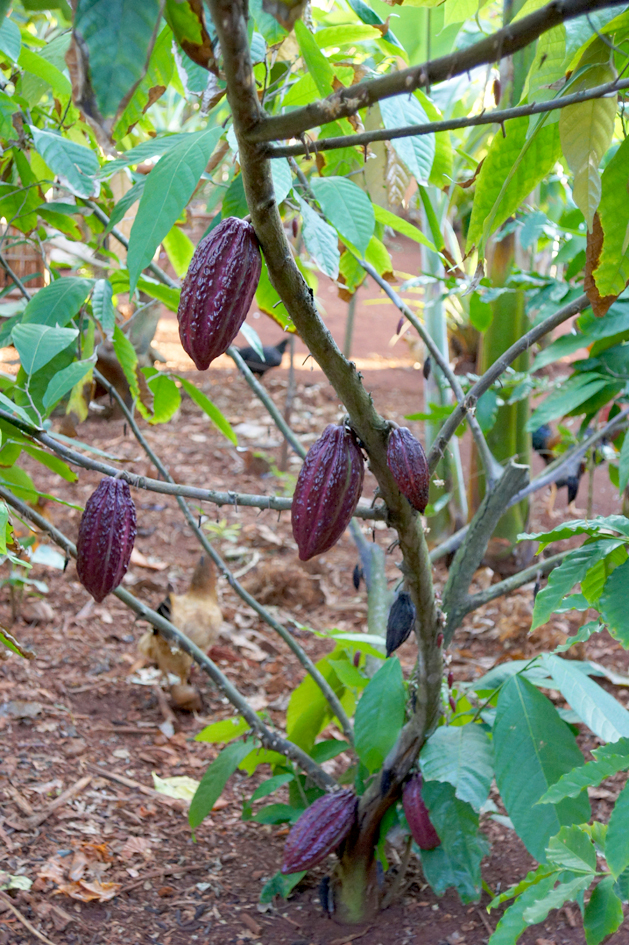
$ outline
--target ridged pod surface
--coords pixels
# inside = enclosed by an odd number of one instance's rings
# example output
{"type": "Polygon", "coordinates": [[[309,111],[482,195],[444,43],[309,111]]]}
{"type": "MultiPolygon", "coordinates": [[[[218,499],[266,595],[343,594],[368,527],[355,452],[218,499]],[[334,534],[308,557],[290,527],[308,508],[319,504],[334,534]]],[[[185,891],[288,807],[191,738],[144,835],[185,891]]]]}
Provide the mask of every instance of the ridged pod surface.
{"type": "Polygon", "coordinates": [[[401,492],[415,509],[423,513],[428,503],[430,478],[427,460],[422,444],[412,434],[408,428],[402,427],[393,429],[389,436],[387,447],[387,464],[401,492]]]}
{"type": "Polygon", "coordinates": [[[320,797],[304,812],[291,829],[285,843],[283,863],[280,869],[284,875],[309,869],[323,860],[339,846],[349,833],[355,821],[358,799],[351,790],[346,789],[320,797]]]}
{"type": "Polygon", "coordinates": [[[386,656],[388,657],[406,641],[410,634],[416,618],[416,610],[410,596],[407,592],[401,591],[395,599],[389,611],[386,634],[386,656]]]}
{"type": "Polygon", "coordinates": [[[428,809],[423,801],[421,793],[423,780],[421,774],[417,773],[413,775],[405,782],[403,790],[403,808],[413,838],[421,850],[432,850],[439,846],[441,841],[430,819],[428,809]]]}
{"type": "Polygon", "coordinates": [[[127,483],[119,479],[104,477],[88,500],[80,522],[77,546],[77,573],[82,584],[98,603],[120,584],[127,570],[136,535],[136,510],[127,483]]]}
{"type": "Polygon", "coordinates": [[[182,346],[199,370],[206,370],[212,361],[227,350],[238,333],[245,319],[257,288],[261,271],[261,254],[255,231],[250,223],[234,217],[228,217],[220,223],[198,244],[183,283],[177,315],[182,346]]]}
{"type": "Polygon", "coordinates": [[[352,432],[344,426],[329,425],[307,454],[298,478],[293,498],[291,517],[293,534],[298,547],[300,560],[305,561],[328,550],[336,543],[351,520],[361,494],[364,476],[364,460],[360,449],[352,432]]]}

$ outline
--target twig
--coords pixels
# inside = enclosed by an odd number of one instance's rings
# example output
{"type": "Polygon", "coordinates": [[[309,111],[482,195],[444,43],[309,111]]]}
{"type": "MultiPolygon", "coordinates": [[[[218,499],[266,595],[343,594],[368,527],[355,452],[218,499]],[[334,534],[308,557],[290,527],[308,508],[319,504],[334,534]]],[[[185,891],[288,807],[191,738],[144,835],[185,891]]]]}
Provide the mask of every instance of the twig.
{"type": "Polygon", "coordinates": [[[52,941],[34,927],[15,906],[8,895],[4,892],[0,890],[0,898],[23,926],[33,935],[38,939],[48,945],[56,945],[52,941]]]}
{"type": "Polygon", "coordinates": [[[145,872],[139,879],[123,888],[119,894],[127,893],[141,885],[147,880],[167,875],[176,875],[191,872],[207,870],[214,865],[214,860],[195,865],[164,867],[145,872]]]}
{"type": "MultiPolygon", "coordinates": [[[[438,366],[446,378],[454,394],[459,405],[463,407],[465,400],[465,396],[461,384],[432,338],[416,316],[395,291],[379,274],[371,264],[359,257],[355,257],[364,269],[388,296],[393,303],[417,331],[438,366]]],[[[478,422],[472,412],[467,412],[467,419],[481,459],[488,484],[490,488],[503,474],[503,469],[491,452],[478,422]]]]}
{"type": "Polygon", "coordinates": [[[510,56],[534,42],[539,36],[569,19],[622,4],[624,0],[555,0],[535,12],[486,37],[468,48],[413,67],[397,71],[344,88],[324,99],[287,113],[266,117],[249,113],[250,122],[248,127],[243,128],[242,138],[249,143],[298,138],[308,130],[351,115],[383,99],[403,94],[410,94],[416,89],[447,80],[476,68],[510,56]]]}
{"type": "MultiPolygon", "coordinates": [[[[163,283],[171,288],[179,289],[181,286],[166,273],[155,263],[151,262],[145,268],[149,270],[163,283]]],[[[85,204],[90,207],[98,219],[108,227],[110,219],[94,201],[86,200],[85,204]]],[[[110,231],[114,237],[118,240],[124,248],[128,250],[129,246],[129,240],[117,227],[113,226],[110,231]]]]}
{"type": "Polygon", "coordinates": [[[21,293],[29,301],[32,297],[31,293],[26,288],[22,282],[12,269],[2,254],[0,254],[0,263],[21,293]]]}
{"type": "Polygon", "coordinates": [[[185,810],[188,805],[183,799],[174,798],[146,786],[134,780],[107,769],[102,768],[88,761],[87,766],[101,777],[123,785],[138,792],[150,797],[166,806],[179,810],[185,810]]]}
{"type": "Polygon", "coordinates": [[[410,834],[407,839],[404,853],[398,871],[392,884],[384,898],[382,905],[382,911],[392,904],[398,896],[407,871],[412,850],[413,837],[410,834]]]}
{"type": "Polygon", "coordinates": [[[92,780],[92,776],[84,776],[75,783],[50,803],[45,811],[36,813],[28,818],[25,822],[27,828],[39,827],[53,813],[86,788],[92,780]]]}
{"type": "MultiPolygon", "coordinates": [[[[353,732],[351,724],[336,694],[325,678],[287,629],[280,624],[238,581],[205,535],[184,499],[179,495],[176,500],[186,520],[202,547],[221,571],[234,591],[282,638],[306,670],[310,674],[321,690],[338,721],[346,738],[353,746],[353,732]]],[[[165,480],[173,482],[169,471],[149,445],[136,423],[135,419],[116,389],[96,370],[94,376],[116,400],[138,442],[156,468],[165,480]]]]}
{"type": "MultiPolygon", "coordinates": [[[[198,648],[191,640],[169,621],[140,601],[120,586],[112,593],[142,619],[148,622],[161,632],[166,639],[174,643],[187,654],[202,668],[231,703],[246,720],[265,747],[283,754],[297,763],[314,782],[325,790],[333,790],[337,783],[299,747],[268,728],[245,699],[209,657],[198,648]]],[[[0,485],[0,496],[24,518],[33,522],[42,531],[46,533],[71,557],[76,558],[76,546],[59,529],[17,497],[7,488],[0,485]]]]}
{"type": "MultiPolygon", "coordinates": [[[[318,152],[350,147],[362,147],[373,142],[384,141],[391,141],[406,137],[412,137],[496,123],[501,124],[509,120],[548,112],[581,102],[599,98],[629,88],[629,79],[611,82],[547,101],[500,110],[487,111],[463,118],[451,119],[406,126],[394,129],[378,129],[351,135],[337,136],[317,140],[314,144],[314,149],[318,152]]],[[[271,159],[293,157],[307,154],[308,150],[304,144],[269,147],[265,150],[265,156],[271,159]]]]}
{"type": "Polygon", "coordinates": [[[557,311],[534,327],[506,350],[479,379],[468,392],[462,404],[458,404],[442,426],[428,455],[429,468],[432,473],[441,459],[447,444],[466,415],[475,408],[479,398],[517,357],[532,346],[540,338],[569,318],[581,312],[591,304],[586,295],[582,295],[557,311]]]}
{"type": "MultiPolygon", "coordinates": [[[[283,416],[286,423],[290,429],[290,421],[291,417],[296,385],[295,384],[294,357],[295,340],[292,334],[289,340],[289,375],[284,407],[283,416]]],[[[279,467],[281,472],[286,472],[288,469],[288,442],[285,438],[282,444],[279,467]]]]}
{"type": "Polygon", "coordinates": [[[492,585],[485,590],[466,597],[459,604],[459,610],[461,614],[461,619],[468,613],[499,597],[503,596],[535,579],[539,575],[544,576],[561,564],[564,559],[570,552],[566,550],[544,559],[533,565],[502,581],[492,585]]]}

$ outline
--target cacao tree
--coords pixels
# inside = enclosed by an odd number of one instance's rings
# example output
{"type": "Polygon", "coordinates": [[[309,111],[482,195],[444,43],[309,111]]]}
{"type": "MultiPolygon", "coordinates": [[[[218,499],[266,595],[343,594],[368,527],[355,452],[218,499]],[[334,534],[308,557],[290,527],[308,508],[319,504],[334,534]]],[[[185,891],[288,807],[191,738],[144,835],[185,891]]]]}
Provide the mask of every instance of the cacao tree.
{"type": "MultiPolygon", "coordinates": [[[[622,493],[629,481],[627,252],[629,152],[623,124],[629,9],[619,0],[528,1],[505,19],[500,3],[412,0],[389,11],[377,0],[315,4],[278,0],[117,0],[46,4],[19,0],[0,4],[1,267],[6,277],[1,308],[0,342],[18,353],[19,374],[0,376],[0,551],[15,568],[29,564],[11,529],[15,516],[33,524],[78,562],[79,576],[96,600],[110,591],[197,662],[236,709],[236,717],[207,727],[198,738],[225,746],[205,775],[189,809],[192,829],[201,824],[235,770],[270,772],[243,809],[243,817],[292,825],[283,865],[262,896],[288,895],[307,869],[336,852],[323,904],[343,923],[372,919],[397,889],[387,857],[387,836],[396,828],[407,836],[405,859],[418,854],[426,880],[439,895],[454,886],[465,903],[479,900],[487,842],[478,825],[494,778],[513,828],[539,866],[491,901],[494,908],[512,900],[490,941],[509,944],[569,899],[580,903],[588,945],[597,945],[620,926],[629,893],[625,787],[607,824],[593,823],[586,788],[629,768],[629,712],[594,680],[605,668],[562,658],[561,652],[605,628],[626,648],[629,638],[624,610],[629,522],[623,515],[570,521],[549,532],[520,536],[544,548],[581,534],[582,546],[552,555],[473,595],[469,585],[501,520],[607,439],[612,480],[622,493]],[[344,405],[345,420],[322,434],[303,466],[295,497],[239,494],[178,484],[145,437],[144,425],[171,422],[185,393],[232,444],[237,438],[226,418],[191,379],[143,363],[119,307],[126,299],[140,314],[154,299],[179,315],[182,342],[200,370],[227,351],[297,456],[307,454],[269,396],[231,346],[255,293],[257,307],[304,342],[344,405]],[[236,593],[280,636],[307,673],[291,697],[283,729],[262,719],[210,658],[171,623],[120,586],[136,530],[133,492],[173,494],[188,525],[236,593]],[[290,512],[303,560],[333,545],[348,524],[356,540],[369,590],[369,633],[328,632],[331,652],[314,664],[292,633],[241,586],[199,525],[188,501],[290,512]],[[426,422],[434,433],[427,455],[411,433],[384,420],[354,364],[339,350],[322,320],[317,297],[317,270],[352,297],[366,276],[386,295],[394,326],[402,315],[453,393],[407,419],[426,422]],[[559,608],[599,613],[553,653],[502,663],[474,683],[453,685],[447,649],[468,612],[545,574],[550,578],[535,600],[533,630],[559,608]],[[112,396],[158,475],[142,477],[50,429],[53,410],[84,420],[95,380],[112,396]],[[431,549],[421,515],[436,516],[448,486],[428,483],[459,433],[471,436],[483,478],[483,496],[468,523],[431,549]],[[77,546],[32,507],[41,491],[20,464],[23,453],[71,482],[82,467],[106,476],[85,509],[77,546]],[[508,346],[486,335],[481,374],[454,372],[441,329],[412,304],[416,287],[475,342],[508,312],[518,311],[508,346]],[[542,473],[532,479],[522,460],[522,434],[564,420],[561,449],[542,473]],[[433,264],[394,288],[386,235],[393,230],[426,249],[433,264]],[[355,519],[385,522],[402,578],[394,600],[383,579],[382,550],[366,544],[355,519]],[[513,258],[497,280],[485,263],[489,243],[508,246],[515,234],[533,260],[526,270],[513,258]],[[212,219],[196,249],[179,224],[187,207],[202,195],[212,219]],[[515,406],[517,438],[497,460],[499,410],[515,406]],[[129,403],[97,366],[108,345],[129,386],[129,403]],[[585,764],[570,724],[585,724],[603,744],[585,764]],[[418,654],[406,680],[395,650],[412,631],[418,654]],[[434,591],[432,564],[454,553],[441,600],[434,591]],[[586,348],[588,353],[552,382],[541,369],[586,348]],[[378,482],[374,502],[359,501],[365,461],[378,482]],[[352,759],[339,783],[322,765],[343,753],[352,759]],[[290,800],[253,813],[252,803],[281,789],[290,800]],[[500,65],[511,66],[508,107],[500,102],[500,65]],[[178,278],[169,277],[154,259],[162,245],[178,278]],[[17,269],[20,246],[37,260],[34,270],[17,269]],[[571,708],[560,712],[543,690],[559,690],[571,708]],[[340,737],[320,738],[332,721],[340,737]],[[551,337],[572,318],[572,332],[551,337]]],[[[3,631],[1,641],[19,653],[21,646],[3,631]]]]}

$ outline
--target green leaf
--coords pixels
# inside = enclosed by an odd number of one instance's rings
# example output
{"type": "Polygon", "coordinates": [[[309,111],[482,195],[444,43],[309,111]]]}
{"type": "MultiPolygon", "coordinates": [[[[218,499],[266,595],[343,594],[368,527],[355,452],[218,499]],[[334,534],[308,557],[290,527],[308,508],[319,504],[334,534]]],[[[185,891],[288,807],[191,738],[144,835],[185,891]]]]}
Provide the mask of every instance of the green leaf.
{"type": "Polygon", "coordinates": [[[179,278],[183,277],[187,271],[193,256],[195,250],[195,246],[188,236],[180,227],[175,225],[171,229],[166,235],[162,242],[171,264],[176,274],[179,278]]]}
{"type": "Polygon", "coordinates": [[[629,782],[622,790],[617,799],[609,821],[605,845],[605,853],[608,867],[616,880],[629,865],[629,844],[627,840],[629,833],[629,782]]]}
{"type": "Polygon", "coordinates": [[[514,945],[530,923],[524,919],[525,912],[539,900],[545,898],[552,889],[556,880],[556,875],[554,874],[541,879],[537,884],[529,886],[503,914],[494,932],[489,939],[488,945],[514,945]]]}
{"type": "MultiPolygon", "coordinates": [[[[97,176],[101,178],[106,178],[131,165],[136,165],[164,154],[173,148],[189,139],[189,133],[162,134],[149,139],[126,151],[122,157],[104,164],[97,176]]],[[[143,177],[142,182],[147,180],[143,177]]]]}
{"type": "Polygon", "coordinates": [[[300,19],[294,25],[295,36],[299,45],[299,49],[308,71],[314,80],[321,96],[326,97],[333,91],[334,71],[328,60],[321,51],[312,34],[300,19]]]}
{"type": "Polygon", "coordinates": [[[190,199],[222,132],[222,128],[211,128],[204,131],[189,134],[162,157],[147,179],[130,236],[127,260],[131,290],[135,289],[140,273],[151,260],[157,247],[177,220],[190,199]]]}
{"type": "Polygon", "coordinates": [[[300,817],[303,810],[295,808],[287,804],[277,803],[262,807],[251,819],[256,822],[264,824],[268,824],[293,823],[300,817]]]}
{"type": "Polygon", "coordinates": [[[593,873],[596,869],[597,857],[595,848],[589,836],[579,826],[573,825],[569,827],[562,827],[558,834],[550,839],[547,849],[547,863],[576,872],[593,873]]]}
{"type": "Polygon", "coordinates": [[[556,803],[566,797],[576,797],[587,787],[598,786],[607,778],[612,776],[621,771],[629,770],[629,739],[623,738],[602,749],[594,749],[595,760],[576,768],[565,774],[545,792],[538,803],[556,803]]]}
{"type": "Polygon", "coordinates": [[[621,494],[623,493],[629,481],[629,437],[625,436],[622,446],[619,459],[619,480],[618,487],[621,494]]]}
{"type": "Polygon", "coordinates": [[[496,781],[508,814],[516,831],[532,855],[540,862],[545,862],[545,851],[549,840],[564,826],[587,821],[590,816],[589,800],[585,794],[575,799],[567,799],[552,807],[535,805],[549,787],[565,773],[583,762],[583,758],[574,738],[550,701],[529,682],[519,676],[514,676],[504,686],[499,695],[493,732],[496,781]]]}
{"type": "Polygon", "coordinates": [[[61,371],[55,374],[49,383],[43,398],[44,407],[50,411],[58,401],[86,376],[93,368],[95,361],[95,357],[86,360],[74,362],[61,371]]]}
{"type": "Polygon", "coordinates": [[[22,368],[28,376],[35,373],[75,341],[79,333],[77,329],[62,328],[36,324],[22,324],[15,327],[12,333],[12,341],[19,355],[22,368]]]}
{"type": "Polygon", "coordinates": [[[584,926],[586,945],[599,945],[607,936],[612,934],[619,928],[623,921],[623,912],[622,903],[614,891],[614,881],[612,877],[606,877],[594,888],[584,912],[584,926]]]}
{"type": "Polygon", "coordinates": [[[272,902],[276,895],[286,900],[292,890],[306,874],[306,871],[299,872],[285,875],[278,871],[264,886],[260,895],[260,902],[264,904],[272,902]]]}
{"type": "Polygon", "coordinates": [[[490,326],[493,319],[493,312],[492,308],[489,304],[482,301],[478,293],[473,293],[470,297],[469,309],[470,321],[478,331],[483,332],[490,326]]]}
{"type": "MultiPolygon", "coordinates": [[[[397,155],[420,184],[428,184],[435,156],[435,135],[431,134],[394,139],[391,144],[397,155]]],[[[424,109],[415,95],[408,96],[398,96],[381,100],[379,104],[384,126],[387,130],[411,125],[424,124],[429,121],[424,109]]]]}
{"type": "Polygon", "coordinates": [[[507,121],[504,126],[504,135],[500,129],[496,132],[477,179],[473,206],[466,247],[467,252],[487,239],[523,202],[528,195],[550,172],[560,154],[559,135],[556,124],[545,124],[527,141],[529,122],[528,116],[507,121]]]}
{"type": "Polygon", "coordinates": [[[551,392],[534,412],[527,423],[526,429],[531,432],[535,430],[540,426],[565,415],[579,407],[587,401],[596,393],[608,384],[608,380],[600,375],[592,372],[586,372],[573,375],[564,382],[558,388],[551,392]]]}
{"type": "Polygon", "coordinates": [[[271,162],[271,168],[275,198],[278,205],[282,203],[291,191],[293,186],[292,176],[290,167],[286,159],[276,159],[271,162]]]}
{"type": "Polygon", "coordinates": [[[306,249],[318,267],[324,274],[333,279],[338,279],[340,255],[338,247],[338,238],[336,230],[302,199],[298,197],[302,218],[302,235],[306,249]]]}
{"type": "Polygon", "coordinates": [[[7,16],[4,16],[0,29],[0,51],[9,57],[13,62],[17,62],[20,54],[21,44],[21,36],[19,28],[16,23],[7,16]]]}
{"type": "MultiPolygon", "coordinates": [[[[288,738],[310,753],[317,736],[325,727],[332,717],[328,703],[314,679],[308,674],[292,694],[287,708],[286,727],[288,738]]],[[[330,659],[337,659],[341,654],[341,650],[337,647],[330,655],[319,660],[315,665],[330,685],[338,697],[342,696],[344,688],[330,664],[330,659]]]]}
{"type": "Polygon", "coordinates": [[[22,444],[22,449],[37,461],[60,476],[68,482],[76,482],[78,477],[75,471],[56,455],[35,447],[26,442],[22,444]]]}
{"type": "Polygon", "coordinates": [[[436,729],[424,745],[420,755],[420,766],[425,781],[433,780],[450,783],[455,789],[456,798],[468,802],[478,813],[487,799],[493,776],[492,751],[488,736],[479,725],[469,724],[461,726],[442,726],[436,729]]]}
{"type": "Polygon", "coordinates": [[[339,754],[348,749],[348,743],[336,739],[329,739],[315,744],[310,751],[310,755],[318,765],[335,757],[339,754]]]}
{"type": "MultiPolygon", "coordinates": [[[[604,239],[597,266],[593,273],[596,285],[601,296],[618,295],[623,291],[629,279],[629,256],[627,252],[627,233],[629,225],[629,201],[619,200],[618,196],[629,180],[629,139],[624,139],[601,176],[601,197],[598,209],[604,239]]],[[[627,482],[626,477],[622,489],[627,482]]]]}
{"type": "Polygon", "coordinates": [[[149,422],[156,424],[168,422],[174,415],[181,405],[181,395],[178,387],[172,378],[158,371],[149,379],[148,384],[153,396],[153,416],[149,422]]]}
{"type": "Polygon", "coordinates": [[[405,718],[405,692],[403,675],[399,660],[394,658],[385,662],[375,674],[365,689],[356,709],[355,724],[355,749],[360,759],[370,772],[378,770],[397,738],[405,718]]]}
{"type": "MultiPolygon", "coordinates": [[[[601,182],[598,169],[603,156],[612,141],[617,104],[616,95],[576,103],[560,110],[559,129],[563,154],[574,176],[573,199],[585,217],[588,229],[592,230],[594,215],[601,200],[601,182]]],[[[587,89],[615,80],[616,71],[610,63],[610,50],[601,37],[593,42],[581,59],[578,69],[588,66],[587,71],[571,88],[572,93],[587,89]]]]}
{"type": "Polygon", "coordinates": [[[456,798],[452,785],[431,780],[423,785],[422,797],[429,811],[431,820],[441,840],[441,845],[432,851],[421,851],[422,866],[426,878],[437,895],[443,895],[449,886],[454,886],[464,903],[478,901],[481,894],[481,877],[480,864],[482,859],[489,851],[489,846],[485,838],[478,832],[478,815],[470,805],[456,798]]]}
{"type": "Polygon", "coordinates": [[[189,811],[189,822],[193,831],[208,816],[223,790],[227,782],[243,759],[249,754],[254,746],[253,740],[245,740],[245,741],[233,742],[223,749],[215,760],[207,769],[192,799],[189,811]]]}
{"type": "Polygon", "coordinates": [[[92,312],[99,323],[107,339],[111,340],[116,322],[115,319],[115,310],[113,304],[113,288],[110,282],[106,279],[100,279],[95,282],[91,300],[92,306],[92,312]]]}
{"type": "MultiPolygon", "coordinates": [[[[33,651],[26,649],[4,628],[0,627],[0,644],[16,654],[31,660],[34,655],[33,651]]],[[[6,554],[6,547],[4,552],[6,554]]]]}
{"type": "Polygon", "coordinates": [[[159,0],[143,0],[142,4],[134,0],[78,0],[73,26],[87,47],[89,62],[89,76],[98,109],[103,118],[113,118],[124,101],[128,99],[143,77],[152,45],[161,9],[159,0]]]}
{"type": "Polygon", "coordinates": [[[136,373],[137,365],[137,356],[136,352],[128,338],[122,331],[119,326],[115,326],[113,334],[113,342],[114,352],[119,362],[130,388],[133,397],[137,399],[138,405],[140,392],[136,373]]]}
{"type": "Polygon", "coordinates": [[[213,404],[211,400],[190,381],[187,379],[179,376],[178,379],[190,397],[203,411],[207,415],[218,430],[229,440],[235,445],[237,445],[237,437],[231,426],[219,409],[213,404]]]}
{"type": "MultiPolygon", "coordinates": [[[[59,68],[42,55],[34,52],[26,47],[22,47],[19,56],[19,65],[25,70],[48,84],[57,95],[69,96],[72,90],[71,83],[59,68]]],[[[37,100],[41,97],[37,94],[37,100]]],[[[25,92],[27,99],[29,95],[25,92]]]]}
{"type": "Polygon", "coordinates": [[[547,585],[537,595],[535,600],[531,630],[533,631],[547,622],[553,612],[565,597],[576,584],[584,579],[587,573],[597,562],[602,560],[617,548],[623,545],[623,540],[609,538],[585,544],[569,553],[559,566],[551,571],[547,585]]]}
{"type": "Polygon", "coordinates": [[[558,909],[567,901],[572,901],[589,886],[595,875],[591,873],[584,876],[578,876],[566,882],[561,882],[542,899],[538,900],[526,908],[523,913],[523,919],[528,924],[536,924],[544,921],[551,910],[558,909]]]}
{"type": "Polygon", "coordinates": [[[273,793],[281,787],[294,779],[295,775],[291,773],[287,773],[274,776],[260,784],[251,797],[252,802],[260,799],[273,793]]]}
{"type": "Polygon", "coordinates": [[[24,311],[22,321],[24,325],[33,323],[52,326],[65,326],[76,315],[88,296],[93,286],[93,280],[67,276],[59,279],[40,289],[37,293],[28,303],[24,311]]]}
{"type": "Polygon", "coordinates": [[[539,865],[535,869],[530,871],[522,880],[506,889],[492,899],[488,906],[488,911],[497,907],[506,901],[517,897],[533,886],[538,884],[544,879],[557,872],[553,868],[545,865],[539,865]]]}
{"type": "Polygon", "coordinates": [[[231,182],[223,198],[221,209],[222,218],[224,219],[231,216],[243,219],[249,212],[244,189],[244,182],[241,174],[238,174],[231,182]]]}
{"type": "Polygon", "coordinates": [[[250,727],[249,723],[239,715],[207,726],[203,729],[195,736],[195,740],[210,743],[227,743],[245,733],[250,727]]]}
{"type": "Polygon", "coordinates": [[[433,243],[415,226],[411,223],[377,204],[373,204],[374,213],[376,221],[388,226],[405,236],[435,252],[437,251],[433,243]]]}
{"type": "Polygon", "coordinates": [[[629,597],[629,560],[614,570],[608,578],[598,604],[601,615],[611,635],[621,643],[625,648],[629,648],[629,624],[627,620],[627,601],[629,597]]]}
{"type": "Polygon", "coordinates": [[[112,212],[108,223],[105,229],[105,233],[109,233],[126,215],[135,202],[141,198],[147,178],[143,175],[123,196],[115,205],[112,212]]]}
{"type": "Polygon", "coordinates": [[[469,18],[473,17],[477,13],[479,5],[479,0],[446,0],[445,6],[444,23],[445,26],[457,23],[462,23],[469,18]]]}
{"type": "Polygon", "coordinates": [[[325,215],[343,238],[364,253],[374,232],[375,218],[373,206],[366,193],[353,182],[342,177],[312,178],[311,185],[315,196],[325,215]]]}
{"type": "Polygon", "coordinates": [[[574,520],[565,522],[548,532],[530,533],[523,533],[518,536],[518,541],[527,540],[537,540],[541,542],[537,553],[543,551],[545,547],[553,542],[562,540],[578,534],[586,534],[592,537],[607,537],[615,533],[629,537],[629,520],[621,515],[612,515],[608,516],[598,516],[590,520],[574,520]]]}
{"type": "Polygon", "coordinates": [[[50,168],[73,193],[80,197],[87,198],[91,196],[96,187],[94,177],[99,168],[99,162],[96,153],[90,149],[57,134],[39,129],[33,125],[29,125],[35,148],[50,168]]]}
{"type": "Polygon", "coordinates": [[[629,712],[614,698],[584,673],[574,667],[571,662],[554,655],[545,655],[543,664],[551,673],[555,684],[571,707],[590,729],[594,733],[605,742],[615,742],[622,737],[629,737],[629,712]]]}

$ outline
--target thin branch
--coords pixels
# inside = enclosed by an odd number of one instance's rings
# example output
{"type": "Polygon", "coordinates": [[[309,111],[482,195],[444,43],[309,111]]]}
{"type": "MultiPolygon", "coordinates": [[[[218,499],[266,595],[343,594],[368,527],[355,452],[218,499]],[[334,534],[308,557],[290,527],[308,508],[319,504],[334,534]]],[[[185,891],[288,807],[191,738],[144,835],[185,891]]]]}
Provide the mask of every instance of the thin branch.
{"type": "MultiPolygon", "coordinates": [[[[459,380],[442,354],[439,348],[416,316],[395,291],[379,274],[371,264],[359,257],[355,257],[364,269],[388,296],[393,303],[417,331],[438,366],[446,378],[454,394],[459,405],[464,405],[465,396],[459,380]]],[[[473,413],[468,412],[468,422],[480,456],[488,483],[490,487],[503,475],[503,469],[491,452],[480,426],[473,413]]]]}
{"type": "Polygon", "coordinates": [[[242,136],[250,143],[301,137],[308,130],[351,115],[383,99],[397,95],[410,94],[416,89],[425,88],[468,72],[475,68],[510,56],[534,42],[540,35],[570,19],[589,13],[621,5],[625,0],[555,0],[551,3],[496,32],[467,48],[419,65],[345,87],[327,98],[290,112],[265,118],[259,109],[249,113],[249,120],[242,136]]]}
{"type": "MultiPolygon", "coordinates": [[[[203,532],[188,505],[181,496],[177,496],[176,500],[186,520],[205,552],[209,555],[238,596],[249,606],[280,636],[320,688],[349,743],[353,745],[353,732],[351,724],[338,698],[325,678],[288,630],[279,623],[238,581],[203,532]]],[[[173,482],[170,472],[150,446],[140,430],[133,415],[116,389],[98,371],[94,371],[95,378],[115,398],[127,421],[134,436],[153,464],[166,481],[173,482]]]]}
{"type": "Polygon", "coordinates": [[[0,264],[20,291],[25,299],[29,300],[33,297],[26,288],[22,282],[12,269],[2,253],[0,255],[0,264]]]}
{"type": "MultiPolygon", "coordinates": [[[[162,283],[171,288],[180,289],[180,284],[169,276],[154,262],[150,262],[145,268],[151,271],[162,283]]],[[[108,227],[110,219],[94,201],[86,200],[84,203],[92,209],[96,217],[108,227]]],[[[113,226],[110,231],[114,237],[118,240],[124,248],[128,250],[129,246],[128,239],[117,227],[113,226]]]]}
{"type": "Polygon", "coordinates": [[[560,565],[571,550],[566,550],[549,557],[493,585],[484,590],[473,595],[469,595],[460,602],[459,606],[461,614],[461,620],[469,613],[497,598],[503,596],[536,579],[538,575],[545,576],[556,567],[560,565]]]}
{"type": "Polygon", "coordinates": [[[443,456],[447,444],[466,415],[475,408],[479,398],[520,354],[527,350],[540,338],[569,318],[581,312],[591,304],[586,295],[582,295],[536,325],[513,344],[498,358],[470,389],[462,403],[456,406],[439,431],[428,457],[429,468],[432,473],[443,456]]]}
{"type": "MultiPolygon", "coordinates": [[[[157,628],[166,639],[174,643],[201,667],[230,702],[246,720],[265,747],[281,753],[297,763],[316,784],[325,790],[334,790],[337,783],[300,748],[269,729],[262,721],[250,705],[209,657],[175,626],[120,586],[112,593],[139,616],[157,628]]],[[[0,485],[0,496],[22,517],[30,521],[47,534],[72,558],[76,558],[76,546],[50,522],[19,499],[8,489],[0,485]]]]}
{"type": "Polygon", "coordinates": [[[306,455],[306,451],[275,405],[268,393],[244,361],[235,347],[231,346],[226,353],[231,357],[258,399],[262,402],[278,429],[295,452],[299,456],[303,459],[306,455]]]}
{"type": "MultiPolygon", "coordinates": [[[[106,475],[123,479],[134,488],[166,495],[179,496],[205,502],[210,502],[220,507],[227,505],[258,508],[262,510],[272,509],[280,512],[290,510],[292,506],[292,499],[287,497],[270,496],[210,490],[158,480],[117,468],[99,460],[81,454],[61,443],[47,432],[25,422],[4,409],[0,408],[0,418],[10,423],[22,432],[36,440],[54,452],[70,464],[106,475]]],[[[387,512],[385,508],[375,508],[365,505],[357,508],[354,517],[369,520],[386,520],[387,512]]]]}
{"type": "Polygon", "coordinates": [[[356,134],[332,137],[292,145],[268,147],[265,152],[265,156],[272,159],[297,156],[350,147],[363,147],[373,142],[392,140],[497,123],[502,124],[508,120],[548,112],[581,102],[599,98],[629,88],[629,79],[624,79],[611,82],[547,101],[500,110],[484,111],[479,114],[463,118],[451,119],[406,126],[394,129],[377,129],[356,134]]]}

